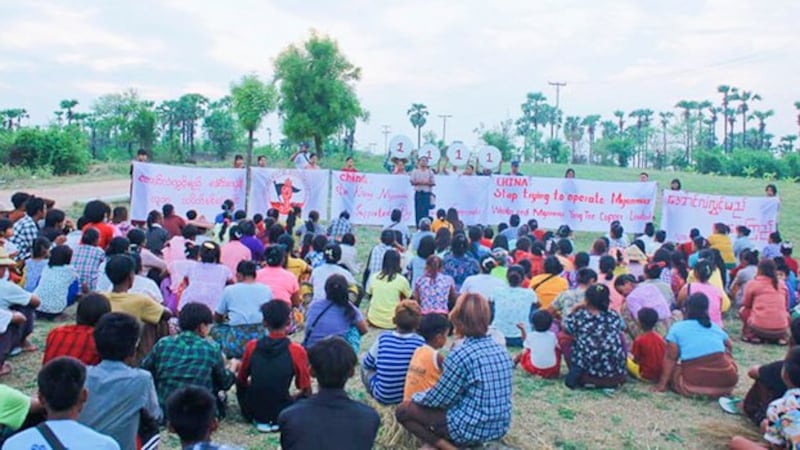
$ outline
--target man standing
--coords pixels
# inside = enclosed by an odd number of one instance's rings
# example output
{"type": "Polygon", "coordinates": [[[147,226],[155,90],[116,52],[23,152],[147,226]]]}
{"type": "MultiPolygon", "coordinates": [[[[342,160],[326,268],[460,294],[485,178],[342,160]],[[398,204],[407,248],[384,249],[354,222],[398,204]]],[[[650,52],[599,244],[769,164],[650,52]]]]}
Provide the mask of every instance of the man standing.
{"type": "Polygon", "coordinates": [[[290,157],[290,161],[294,163],[297,169],[302,170],[307,168],[311,164],[310,159],[308,152],[309,147],[306,142],[302,142],[299,147],[299,150],[290,157]]]}
{"type": "Polygon", "coordinates": [[[415,223],[418,224],[423,217],[428,217],[430,209],[432,188],[435,184],[434,172],[429,168],[427,157],[420,157],[418,163],[417,168],[410,173],[410,181],[415,191],[415,223]]]}
{"type": "Polygon", "coordinates": [[[233,168],[240,169],[244,168],[245,167],[245,163],[243,155],[239,154],[236,154],[234,158],[233,164],[233,168]]]}
{"type": "Polygon", "coordinates": [[[261,168],[266,168],[267,166],[267,161],[265,156],[263,155],[261,155],[257,157],[257,166],[261,168]]]}
{"type": "Polygon", "coordinates": [[[354,160],[352,156],[348,156],[345,161],[345,166],[340,170],[344,172],[349,172],[353,173],[357,172],[357,170],[354,165],[354,160]]]}
{"type": "Polygon", "coordinates": [[[519,171],[519,167],[520,163],[518,160],[513,160],[511,163],[511,171],[506,175],[515,176],[525,176],[519,171]]]}

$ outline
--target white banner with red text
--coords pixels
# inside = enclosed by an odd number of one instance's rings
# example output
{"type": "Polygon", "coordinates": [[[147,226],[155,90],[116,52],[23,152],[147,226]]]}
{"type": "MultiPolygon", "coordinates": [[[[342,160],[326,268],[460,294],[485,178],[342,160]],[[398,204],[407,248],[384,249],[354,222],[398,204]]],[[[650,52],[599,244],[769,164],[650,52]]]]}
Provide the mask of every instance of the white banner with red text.
{"type": "Polygon", "coordinates": [[[318,211],[322,221],[328,220],[329,170],[305,170],[261,168],[252,168],[249,210],[252,214],[259,213],[264,214],[269,208],[276,208],[283,217],[293,208],[298,206],[302,211],[302,218],[305,219],[310,211],[318,211]]]}
{"type": "Polygon", "coordinates": [[[408,225],[414,225],[414,192],[407,175],[398,175],[331,171],[331,215],[337,217],[343,211],[348,211],[351,216],[351,222],[355,224],[376,225],[389,225],[390,217],[392,209],[399,209],[402,213],[402,222],[408,225]]]}
{"type": "Polygon", "coordinates": [[[662,197],[661,229],[666,231],[668,240],[676,242],[685,242],[689,240],[689,233],[692,228],[697,228],[702,236],[707,236],[712,233],[713,225],[719,222],[727,224],[735,235],[736,226],[743,225],[751,229],[750,241],[760,248],[767,243],[769,234],[777,229],[780,201],[779,197],[762,197],[728,196],[696,193],[681,191],[663,190],[662,197]]]}

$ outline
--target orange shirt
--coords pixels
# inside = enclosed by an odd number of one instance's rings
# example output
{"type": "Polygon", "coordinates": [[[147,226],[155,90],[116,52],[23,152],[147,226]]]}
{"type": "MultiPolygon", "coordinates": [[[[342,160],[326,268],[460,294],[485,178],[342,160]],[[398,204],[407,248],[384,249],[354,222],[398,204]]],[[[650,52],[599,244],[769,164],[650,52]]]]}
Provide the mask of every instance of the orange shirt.
{"type": "Polygon", "coordinates": [[[115,230],[113,226],[109,224],[104,222],[98,223],[90,223],[86,224],[82,230],[84,232],[89,228],[95,228],[98,232],[100,237],[98,243],[98,247],[104,250],[106,249],[111,241],[114,237],[115,230]]]}
{"type": "Polygon", "coordinates": [[[777,291],[772,284],[772,280],[765,276],[759,275],[745,284],[743,303],[743,308],[751,310],[747,325],[766,330],[774,330],[785,329],[789,327],[789,316],[787,312],[788,302],[788,294],[784,282],[779,279],[777,291]]]}
{"type": "Polygon", "coordinates": [[[431,346],[426,344],[421,347],[417,348],[414,353],[410,362],[405,382],[403,401],[409,401],[414,394],[434,387],[438,381],[442,373],[438,363],[438,352],[431,346]]]}

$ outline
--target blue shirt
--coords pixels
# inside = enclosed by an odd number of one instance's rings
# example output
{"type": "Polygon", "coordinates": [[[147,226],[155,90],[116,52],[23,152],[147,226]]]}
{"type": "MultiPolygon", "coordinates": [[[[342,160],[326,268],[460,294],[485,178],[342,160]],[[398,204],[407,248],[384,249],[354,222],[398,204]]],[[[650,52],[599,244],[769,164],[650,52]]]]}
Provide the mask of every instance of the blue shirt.
{"type": "Polygon", "coordinates": [[[348,305],[354,312],[352,320],[348,319],[344,308],[336,305],[330,306],[332,302],[326,299],[311,302],[306,313],[306,328],[305,326],[306,338],[305,347],[309,348],[319,341],[330,336],[337,336],[344,337],[351,327],[355,326],[360,322],[364,320],[363,314],[358,308],[351,304],[348,305]],[[311,331],[311,335],[307,334],[311,331]]]}
{"type": "Polygon", "coordinates": [[[384,405],[398,404],[402,403],[406,376],[411,359],[416,349],[425,344],[425,340],[416,333],[402,334],[395,332],[384,332],[377,339],[363,360],[363,368],[377,372],[370,381],[370,391],[374,398],[384,405]]]}
{"type": "MultiPolygon", "coordinates": [[[[120,446],[115,440],[73,420],[49,420],[45,422],[60,442],[68,449],[119,450],[120,446]]],[[[3,446],[3,450],[47,450],[52,449],[39,430],[35,428],[30,428],[10,437],[3,446]]]]}
{"type": "Polygon", "coordinates": [[[705,328],[696,320],[684,320],[672,325],[666,337],[667,342],[675,343],[679,349],[679,357],[680,361],[690,360],[716,353],[720,353],[725,351],[725,342],[728,338],[728,334],[718,326],[712,323],[710,328],[705,328]]]}
{"type": "Polygon", "coordinates": [[[262,322],[263,318],[260,308],[262,304],[269,302],[273,297],[271,289],[267,286],[263,284],[255,282],[246,283],[242,282],[236,284],[227,286],[223,291],[222,297],[215,311],[221,315],[227,315],[229,320],[228,324],[232,326],[258,324],[262,322]]]}
{"type": "Polygon", "coordinates": [[[434,388],[414,395],[412,400],[422,406],[446,409],[448,431],[453,441],[458,445],[477,443],[502,438],[508,431],[510,426],[512,405],[512,374],[513,364],[507,351],[489,337],[470,337],[448,355],[444,363],[443,374],[434,388]]]}
{"type": "Polygon", "coordinates": [[[531,306],[538,303],[537,296],[533,290],[519,287],[503,287],[494,291],[490,298],[494,305],[494,318],[493,325],[507,338],[521,338],[521,331],[515,326],[520,323],[524,324],[529,322],[529,318],[531,306]]]}

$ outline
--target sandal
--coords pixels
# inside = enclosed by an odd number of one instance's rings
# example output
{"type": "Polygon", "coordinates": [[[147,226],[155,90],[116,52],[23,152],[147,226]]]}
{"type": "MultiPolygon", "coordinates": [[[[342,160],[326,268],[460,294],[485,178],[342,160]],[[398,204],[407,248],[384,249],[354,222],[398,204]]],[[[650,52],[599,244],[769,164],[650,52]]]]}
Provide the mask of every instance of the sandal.
{"type": "Polygon", "coordinates": [[[10,374],[12,371],[12,365],[7,362],[0,366],[0,377],[10,374]]]}
{"type": "Polygon", "coordinates": [[[761,344],[762,342],[763,341],[759,338],[755,337],[750,337],[742,336],[741,339],[744,342],[752,344],[761,344]]]}
{"type": "Polygon", "coordinates": [[[723,396],[718,399],[718,403],[721,409],[726,413],[733,415],[740,415],[741,413],[739,406],[741,399],[734,397],[727,397],[723,396]]]}

